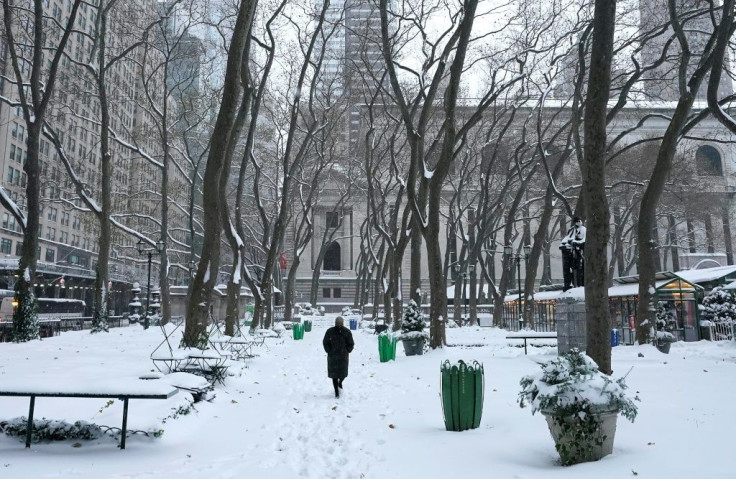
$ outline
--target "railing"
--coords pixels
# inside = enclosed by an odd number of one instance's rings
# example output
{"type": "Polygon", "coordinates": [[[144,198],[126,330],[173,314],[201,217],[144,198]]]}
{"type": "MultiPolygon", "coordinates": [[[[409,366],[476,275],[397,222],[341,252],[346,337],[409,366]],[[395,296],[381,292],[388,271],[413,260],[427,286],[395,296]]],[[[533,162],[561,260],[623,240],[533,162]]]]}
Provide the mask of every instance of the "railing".
{"type": "MultiPolygon", "coordinates": [[[[40,336],[42,338],[57,336],[62,332],[83,330],[92,328],[92,317],[78,317],[80,318],[62,319],[43,319],[39,320],[40,336]]],[[[4,322],[0,324],[0,342],[7,342],[12,340],[12,322],[4,322]]],[[[129,322],[127,317],[119,316],[112,316],[108,318],[108,326],[112,328],[129,326],[129,322]]]]}
{"type": "Polygon", "coordinates": [[[734,339],[735,335],[734,329],[736,326],[732,324],[720,322],[710,322],[710,325],[706,326],[701,326],[701,330],[703,333],[703,339],[714,341],[729,341],[734,339]]]}
{"type": "MultiPolygon", "coordinates": [[[[555,315],[555,302],[547,301],[534,302],[534,314],[533,318],[534,322],[534,330],[540,332],[552,332],[556,331],[555,315]]],[[[501,327],[507,330],[514,331],[518,331],[529,326],[520,320],[519,305],[517,301],[504,303],[501,319],[501,327]]]]}

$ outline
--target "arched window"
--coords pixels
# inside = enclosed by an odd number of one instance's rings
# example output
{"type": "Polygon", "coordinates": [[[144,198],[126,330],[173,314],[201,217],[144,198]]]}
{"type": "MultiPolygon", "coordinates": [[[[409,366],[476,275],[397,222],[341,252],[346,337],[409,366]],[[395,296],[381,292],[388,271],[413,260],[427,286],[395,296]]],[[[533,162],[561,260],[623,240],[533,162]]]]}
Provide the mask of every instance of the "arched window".
{"type": "Polygon", "coordinates": [[[340,245],[336,240],[328,246],[324,257],[323,266],[323,270],[328,271],[337,271],[341,270],[341,249],[340,245]]]}
{"type": "Polygon", "coordinates": [[[721,156],[717,149],[708,145],[703,145],[698,148],[695,155],[697,173],[701,176],[723,176],[721,156]]]}

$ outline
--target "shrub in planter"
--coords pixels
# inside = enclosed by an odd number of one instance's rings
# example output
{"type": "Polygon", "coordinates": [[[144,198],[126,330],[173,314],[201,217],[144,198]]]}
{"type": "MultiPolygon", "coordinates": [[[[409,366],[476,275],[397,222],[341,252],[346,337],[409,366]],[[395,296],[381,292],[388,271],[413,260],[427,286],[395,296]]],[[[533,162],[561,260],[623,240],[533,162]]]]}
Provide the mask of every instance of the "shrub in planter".
{"type": "Polygon", "coordinates": [[[412,300],[404,310],[402,318],[402,332],[400,336],[407,356],[416,355],[422,355],[427,336],[424,331],[425,325],[424,320],[422,319],[420,310],[416,302],[412,300]]]}
{"type": "Polygon", "coordinates": [[[736,297],[730,292],[719,287],[715,287],[703,300],[701,309],[700,326],[719,326],[715,332],[715,336],[710,340],[727,340],[733,338],[733,328],[736,323],[736,297]]]}
{"type": "Polygon", "coordinates": [[[615,434],[616,418],[619,413],[633,422],[637,414],[637,407],[625,392],[625,377],[615,380],[600,372],[593,360],[575,348],[564,355],[542,365],[542,373],[523,377],[520,382],[522,389],[519,396],[520,407],[531,405],[533,414],[539,411],[545,416],[563,466],[597,460],[611,453],[615,434]]]}
{"type": "Polygon", "coordinates": [[[669,353],[671,343],[676,342],[677,338],[674,332],[677,328],[677,322],[674,311],[664,302],[659,302],[657,307],[656,316],[656,324],[655,345],[660,352],[669,353]]]}

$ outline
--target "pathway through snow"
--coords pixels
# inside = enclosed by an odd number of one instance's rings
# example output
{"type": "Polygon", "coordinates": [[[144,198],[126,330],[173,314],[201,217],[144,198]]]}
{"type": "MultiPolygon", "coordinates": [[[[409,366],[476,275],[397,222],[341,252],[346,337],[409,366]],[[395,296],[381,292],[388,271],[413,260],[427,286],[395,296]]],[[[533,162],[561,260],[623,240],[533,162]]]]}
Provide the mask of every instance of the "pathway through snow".
{"type": "Polygon", "coordinates": [[[334,397],[331,381],[326,377],[326,355],[323,351],[321,343],[325,329],[329,325],[325,324],[305,334],[305,339],[293,348],[310,351],[295,352],[294,357],[309,358],[305,361],[292,360],[288,357],[279,355],[280,367],[278,373],[286,378],[283,396],[280,400],[274,430],[279,432],[272,447],[279,453],[271,460],[284,460],[302,478],[354,478],[356,470],[367,476],[374,465],[384,459],[380,446],[386,441],[380,439],[369,444],[365,441],[364,436],[375,437],[375,432],[362,431],[360,427],[386,427],[384,419],[391,411],[386,399],[373,393],[380,387],[373,350],[376,345],[375,337],[353,331],[356,347],[350,357],[350,370],[339,399],[334,397]]]}

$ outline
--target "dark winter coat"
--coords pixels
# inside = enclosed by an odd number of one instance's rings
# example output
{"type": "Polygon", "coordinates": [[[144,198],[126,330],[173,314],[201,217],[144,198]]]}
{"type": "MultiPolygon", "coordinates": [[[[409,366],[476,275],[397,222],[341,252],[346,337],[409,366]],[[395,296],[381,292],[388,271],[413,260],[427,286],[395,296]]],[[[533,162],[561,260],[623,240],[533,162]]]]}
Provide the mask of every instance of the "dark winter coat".
{"type": "Polygon", "coordinates": [[[343,326],[335,326],[327,330],[323,340],[323,346],[328,355],[327,363],[328,367],[328,378],[339,379],[347,377],[348,373],[349,354],[354,349],[354,342],[350,330],[343,326]]]}

